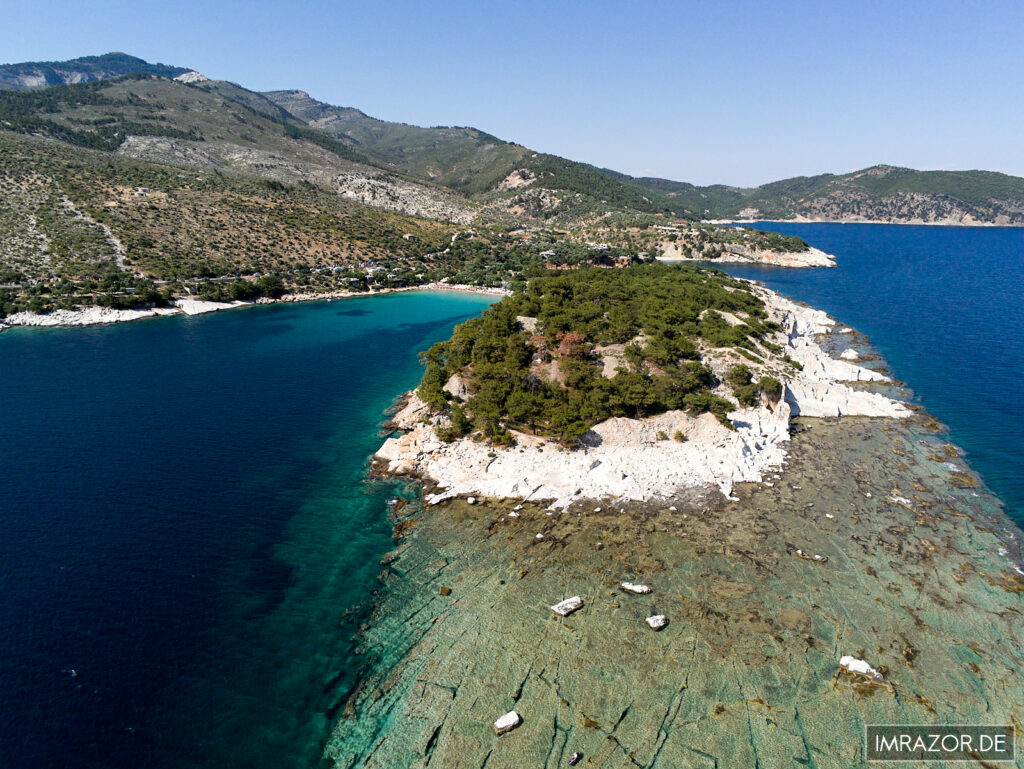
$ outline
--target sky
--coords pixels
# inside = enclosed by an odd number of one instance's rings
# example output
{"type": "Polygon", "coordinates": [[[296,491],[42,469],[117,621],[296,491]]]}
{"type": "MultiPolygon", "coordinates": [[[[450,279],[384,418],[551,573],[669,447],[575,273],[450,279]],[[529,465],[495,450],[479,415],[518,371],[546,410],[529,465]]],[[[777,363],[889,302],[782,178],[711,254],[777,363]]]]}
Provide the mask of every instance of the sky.
{"type": "Polygon", "coordinates": [[[298,88],[327,103],[357,107],[373,117],[421,125],[470,125],[527,147],[635,175],[747,187],[791,176],[846,172],[881,163],[924,169],[989,169],[1024,176],[1024,3],[933,0],[774,2],[612,2],[447,0],[279,3],[267,0],[229,1],[6,0],[0,39],[0,62],[58,60],[119,50],[152,61],[191,67],[212,78],[231,80],[254,90],[298,88]]]}

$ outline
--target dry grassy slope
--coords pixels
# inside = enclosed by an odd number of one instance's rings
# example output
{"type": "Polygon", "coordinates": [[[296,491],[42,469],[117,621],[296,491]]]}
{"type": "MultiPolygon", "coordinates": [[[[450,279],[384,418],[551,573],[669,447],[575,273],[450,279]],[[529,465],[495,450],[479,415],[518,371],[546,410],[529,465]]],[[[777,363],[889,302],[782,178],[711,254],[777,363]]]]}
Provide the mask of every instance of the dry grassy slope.
{"type": "Polygon", "coordinates": [[[0,122],[23,133],[50,135],[78,145],[115,151],[139,159],[298,184],[308,181],[358,202],[412,215],[466,223],[473,218],[476,207],[452,191],[429,183],[424,183],[382,167],[346,145],[308,127],[260,95],[231,83],[212,81],[190,86],[161,77],[126,77],[95,84],[48,89],[32,93],[0,95],[0,122]]]}
{"type": "Polygon", "coordinates": [[[313,99],[303,90],[266,92],[266,97],[311,126],[343,141],[392,168],[439,183],[466,194],[473,194],[494,188],[532,153],[522,146],[503,141],[477,129],[468,127],[423,127],[380,120],[369,116],[357,109],[333,106],[313,99]]]}
{"type": "Polygon", "coordinates": [[[686,213],[669,198],[608,177],[590,165],[532,151],[470,127],[422,127],[379,120],[353,108],[337,107],[314,100],[305,91],[292,90],[265,93],[266,97],[317,130],[343,141],[381,164],[423,180],[438,183],[481,202],[489,215],[549,221],[574,225],[609,212],[686,213]]]}
{"type": "Polygon", "coordinates": [[[392,264],[434,251],[450,239],[452,227],[439,223],[368,208],[312,186],[287,187],[270,182],[144,162],[42,140],[0,131],[0,186],[5,202],[0,219],[0,255],[5,282],[63,278],[74,280],[115,268],[113,246],[98,225],[105,225],[126,250],[126,265],[157,279],[280,271],[300,266],[351,264],[370,259],[392,264]],[[81,264],[93,264],[95,269],[83,270],[81,264]]]}

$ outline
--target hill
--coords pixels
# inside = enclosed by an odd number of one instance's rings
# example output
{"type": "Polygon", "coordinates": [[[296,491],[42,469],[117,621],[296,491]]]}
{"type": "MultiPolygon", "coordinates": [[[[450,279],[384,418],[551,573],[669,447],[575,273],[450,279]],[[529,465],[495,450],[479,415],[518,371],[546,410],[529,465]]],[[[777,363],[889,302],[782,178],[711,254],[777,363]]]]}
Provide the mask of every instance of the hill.
{"type": "Polygon", "coordinates": [[[656,178],[634,178],[606,170],[608,177],[675,199],[685,208],[699,211],[705,218],[720,219],[742,218],[746,219],[836,221],[876,221],[898,223],[982,224],[1024,225],[1024,179],[991,171],[923,171],[886,165],[879,165],[843,175],[826,174],[810,177],[796,177],[752,188],[740,188],[718,185],[703,187],[656,178]]]}
{"type": "Polygon", "coordinates": [[[0,89],[29,90],[54,85],[90,82],[112,78],[128,74],[149,74],[173,78],[186,72],[188,68],[159,64],[152,64],[142,59],[120,52],[56,62],[30,62],[0,65],[0,89]]]}
{"type": "Polygon", "coordinates": [[[305,125],[258,94],[231,83],[212,81],[190,84],[151,75],[128,75],[115,79],[22,92],[0,91],[0,126],[19,133],[53,138],[80,147],[103,150],[143,160],[289,184],[314,184],[346,198],[406,214],[466,222],[474,216],[474,205],[438,186],[408,178],[384,168],[350,146],[305,125]]]}
{"type": "MultiPolygon", "coordinates": [[[[616,416],[641,417],[674,409],[686,409],[695,415],[710,411],[722,422],[735,405],[714,392],[715,374],[702,360],[702,348],[735,348],[738,355],[763,364],[763,358],[780,352],[764,335],[780,326],[767,321],[763,303],[749,292],[747,284],[721,273],[684,266],[643,265],[622,270],[585,269],[534,278],[526,289],[455,329],[452,339],[436,344],[422,356],[427,367],[418,392],[425,403],[448,414],[450,424],[442,430],[444,439],[455,440],[475,431],[499,446],[511,442],[510,428],[556,438],[573,447],[592,426],[616,416]],[[451,396],[451,390],[463,390],[465,403],[451,396]],[[739,320],[732,325],[722,313],[739,320]]],[[[762,392],[777,400],[781,393],[780,381],[768,376],[752,384],[747,367],[738,368],[735,389],[742,402],[755,403],[762,392]]]]}
{"type": "Polygon", "coordinates": [[[671,198],[610,178],[594,166],[534,151],[470,127],[422,127],[376,119],[353,107],[338,107],[315,100],[302,90],[272,91],[263,95],[312,127],[346,143],[386,167],[435,183],[515,214],[544,219],[574,219],[603,214],[609,210],[626,210],[647,213],[681,214],[685,213],[671,198]]]}
{"type": "Polygon", "coordinates": [[[355,108],[334,106],[317,101],[301,90],[266,92],[266,97],[308,125],[346,142],[393,168],[423,178],[427,178],[469,195],[495,188],[530,152],[522,146],[503,141],[482,131],[468,127],[438,127],[428,128],[376,119],[355,108]]]}
{"type": "MultiPolygon", "coordinates": [[[[925,171],[882,165],[847,174],[791,178],[749,189],[722,185],[703,186],[651,177],[636,177],[531,150],[472,127],[445,126],[423,127],[376,119],[353,107],[339,107],[316,100],[300,89],[257,93],[236,84],[199,77],[190,80],[189,86],[220,97],[219,108],[233,113],[238,125],[238,106],[307,143],[319,144],[335,156],[393,176],[355,180],[341,193],[368,203],[437,217],[439,210],[450,209],[449,217],[469,221],[471,210],[505,222],[524,217],[554,224],[594,223],[608,213],[665,214],[688,219],[733,219],[740,218],[969,224],[1024,225],[1024,179],[988,171],[925,171]],[[403,199],[444,197],[442,204],[404,206],[403,199]],[[432,191],[395,184],[396,179],[425,186],[432,191]],[[439,190],[456,192],[457,198],[445,197],[439,190]]],[[[0,66],[0,89],[27,91],[57,84],[86,83],[142,74],[170,78],[189,72],[187,68],[147,62],[120,52],[59,62],[33,62],[0,66]]],[[[84,119],[111,120],[107,128],[93,127],[91,134],[104,134],[107,145],[128,134],[134,138],[124,152],[155,159],[230,167],[223,157],[211,161],[193,146],[179,144],[195,137],[174,135],[172,130],[205,134],[194,120],[182,119],[181,111],[142,127],[130,109],[118,114],[100,114],[84,119]],[[162,136],[161,142],[137,137],[162,136]]],[[[224,140],[259,145],[266,134],[260,130],[230,131],[224,140]]],[[[298,181],[297,170],[270,169],[275,163],[249,162],[247,172],[260,165],[263,174],[298,181]]],[[[68,125],[56,134],[50,125],[41,132],[66,140],[73,136],[68,125]]],[[[149,94],[150,105],[170,96],[167,92],[149,94]]],[[[81,139],[82,124],[74,128],[81,139]]]]}

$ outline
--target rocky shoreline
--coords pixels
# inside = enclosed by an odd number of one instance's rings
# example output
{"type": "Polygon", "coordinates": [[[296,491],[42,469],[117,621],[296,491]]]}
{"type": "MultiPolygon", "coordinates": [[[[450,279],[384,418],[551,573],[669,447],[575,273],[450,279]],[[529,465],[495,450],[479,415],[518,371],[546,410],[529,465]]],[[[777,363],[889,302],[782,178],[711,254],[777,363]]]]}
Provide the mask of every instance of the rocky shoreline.
{"type": "Polygon", "coordinates": [[[757,249],[734,243],[724,244],[722,253],[712,260],[701,257],[692,257],[684,254],[672,243],[666,241],[661,244],[663,253],[658,259],[664,263],[685,262],[754,264],[761,264],[770,266],[796,268],[836,267],[836,258],[832,255],[813,247],[801,252],[792,252],[757,249]]]}
{"type": "Polygon", "coordinates": [[[560,511],[512,500],[454,498],[429,507],[414,499],[396,515],[396,549],[382,558],[380,601],[357,649],[364,668],[359,688],[336,706],[341,715],[324,755],[335,767],[399,767],[561,766],[578,751],[588,766],[622,769],[678,767],[770,766],[865,767],[864,723],[1024,723],[1024,638],[1018,618],[1024,606],[1019,532],[982,485],[963,482],[970,471],[926,415],[905,418],[797,420],[785,475],[771,483],[738,483],[729,501],[715,489],[683,489],[668,499],[611,505],[577,502],[560,511]],[[519,718],[515,730],[496,736],[493,721],[513,710],[519,718]],[[578,595],[582,606],[561,618],[550,608],[578,595]],[[658,632],[646,623],[648,617],[666,618],[658,632]],[[637,594],[622,583],[650,588],[637,594]]]}
{"type": "MultiPolygon", "coordinates": [[[[728,415],[736,429],[731,431],[708,413],[695,418],[682,411],[671,411],[644,419],[615,418],[597,425],[584,437],[582,449],[569,451],[552,440],[513,431],[517,445],[503,449],[467,437],[447,444],[438,437],[436,429],[442,417],[433,416],[414,391],[406,395],[406,404],[393,418],[394,425],[406,433],[388,439],[373,457],[379,469],[390,475],[406,475],[428,480],[437,490],[426,498],[432,504],[457,496],[477,495],[496,499],[543,500],[556,510],[583,499],[647,502],[672,496],[684,487],[717,486],[727,498],[737,482],[764,482],[778,474],[785,464],[790,434],[790,421],[793,416],[826,417],[846,416],[904,418],[913,413],[906,406],[879,393],[853,387],[853,383],[884,384],[892,381],[883,374],[828,355],[819,342],[819,336],[835,332],[839,325],[824,312],[798,304],[759,286],[755,290],[782,329],[773,339],[799,367],[773,371],[784,383],[784,398],[776,403],[763,401],[753,408],[739,408],[728,415]],[[687,438],[683,442],[666,438],[679,432],[687,438]]],[[[458,398],[459,382],[449,382],[448,389],[458,398]]]]}

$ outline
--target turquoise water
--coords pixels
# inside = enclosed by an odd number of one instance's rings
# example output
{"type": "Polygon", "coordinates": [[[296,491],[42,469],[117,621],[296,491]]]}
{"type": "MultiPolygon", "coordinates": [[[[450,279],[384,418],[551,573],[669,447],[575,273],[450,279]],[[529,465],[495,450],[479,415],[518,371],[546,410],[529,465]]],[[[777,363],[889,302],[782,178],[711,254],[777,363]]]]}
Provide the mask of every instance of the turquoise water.
{"type": "Polygon", "coordinates": [[[328,729],[363,663],[353,652],[353,635],[368,615],[382,554],[393,547],[386,502],[403,488],[365,480],[366,459],[380,443],[377,429],[385,409],[420,377],[416,352],[449,335],[453,325],[483,310],[494,299],[475,295],[421,292],[335,302],[257,307],[195,318],[164,318],[106,327],[43,330],[16,329],[0,334],[0,521],[0,692],[0,766],[9,767],[307,767],[317,765],[328,729]]]}
{"type": "MultiPolygon", "coordinates": [[[[452,325],[483,310],[492,298],[458,294],[409,293],[339,302],[258,307],[195,318],[164,318],[100,328],[7,331],[0,335],[0,638],[0,767],[316,767],[327,733],[363,665],[352,640],[371,607],[381,554],[393,546],[385,502],[403,487],[365,481],[365,460],[381,442],[376,429],[387,406],[420,376],[415,353],[450,333],[452,325]]],[[[1020,523],[1024,506],[1024,423],[1019,419],[1024,387],[1024,230],[787,224],[772,224],[840,257],[838,269],[798,270],[728,266],[733,271],[824,309],[867,334],[900,378],[912,384],[917,398],[953,430],[951,436],[1020,523]]]]}
{"type": "Polygon", "coordinates": [[[894,375],[910,385],[918,401],[951,429],[951,440],[967,451],[967,461],[1006,504],[1009,516],[1024,526],[1024,336],[1024,229],[854,224],[801,224],[771,222],[760,225],[767,229],[800,236],[812,245],[838,257],[838,267],[805,270],[739,265],[718,265],[732,274],[765,282],[769,287],[824,310],[865,334],[891,366],[894,375]]]}

